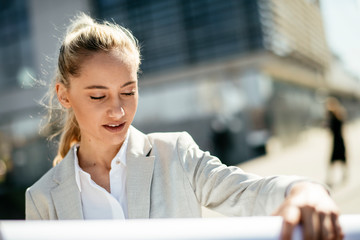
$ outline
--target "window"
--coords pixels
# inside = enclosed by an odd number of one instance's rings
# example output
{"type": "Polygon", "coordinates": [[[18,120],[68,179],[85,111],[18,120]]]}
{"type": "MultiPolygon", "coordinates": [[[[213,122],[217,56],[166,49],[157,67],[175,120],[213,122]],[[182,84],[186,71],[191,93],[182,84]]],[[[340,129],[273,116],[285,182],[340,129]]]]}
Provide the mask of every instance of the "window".
{"type": "Polygon", "coordinates": [[[31,67],[31,53],[29,52],[31,48],[30,39],[30,33],[27,10],[27,0],[4,0],[0,2],[0,78],[0,85],[1,89],[16,87],[18,84],[17,76],[20,70],[24,67],[31,67]]]}
{"type": "Polygon", "coordinates": [[[110,20],[112,19],[118,23],[130,29],[139,40],[142,45],[142,51],[143,63],[141,67],[144,72],[155,71],[197,63],[231,56],[262,47],[262,34],[257,2],[253,0],[198,0],[194,1],[188,0],[174,0],[170,1],[164,0],[153,1],[139,0],[109,0],[103,1],[97,0],[98,13],[99,17],[110,20]]]}

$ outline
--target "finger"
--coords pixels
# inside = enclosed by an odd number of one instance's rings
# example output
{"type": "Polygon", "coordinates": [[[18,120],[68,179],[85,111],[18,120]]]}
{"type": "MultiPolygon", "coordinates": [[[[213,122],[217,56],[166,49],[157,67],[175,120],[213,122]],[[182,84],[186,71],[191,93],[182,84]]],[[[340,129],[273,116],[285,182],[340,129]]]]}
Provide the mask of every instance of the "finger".
{"type": "Polygon", "coordinates": [[[292,222],[288,221],[284,219],[282,227],[281,238],[283,240],[291,240],[292,238],[292,234],[296,225],[292,222]]]}
{"type": "Polygon", "coordinates": [[[301,213],[302,217],[301,217],[303,225],[303,239],[306,240],[318,239],[318,233],[320,233],[318,219],[317,215],[314,214],[314,208],[312,207],[305,207],[301,209],[301,213]]]}
{"type": "Polygon", "coordinates": [[[320,213],[319,216],[319,221],[321,233],[321,239],[336,239],[335,236],[336,236],[334,227],[331,219],[331,215],[327,215],[324,213],[320,213]]]}
{"type": "Polygon", "coordinates": [[[344,234],[341,227],[338,216],[338,214],[333,213],[330,218],[331,220],[334,231],[335,237],[334,239],[344,239],[344,234]]]}
{"type": "Polygon", "coordinates": [[[281,239],[284,240],[288,240],[292,239],[292,235],[293,231],[296,226],[296,225],[300,223],[300,220],[301,214],[299,209],[295,207],[288,207],[279,211],[276,213],[275,214],[279,216],[282,216],[283,220],[282,228],[281,233],[281,239]]]}

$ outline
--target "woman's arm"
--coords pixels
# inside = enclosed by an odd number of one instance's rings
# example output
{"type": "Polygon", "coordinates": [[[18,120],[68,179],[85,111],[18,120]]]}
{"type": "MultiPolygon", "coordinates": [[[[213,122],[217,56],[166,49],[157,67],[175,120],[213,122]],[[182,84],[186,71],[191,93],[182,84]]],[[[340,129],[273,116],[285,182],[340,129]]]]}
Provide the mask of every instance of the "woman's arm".
{"type": "Polygon", "coordinates": [[[294,176],[275,176],[263,178],[252,174],[245,173],[241,169],[234,167],[227,167],[221,163],[218,159],[205,152],[201,151],[196,144],[188,134],[184,134],[179,138],[178,147],[179,155],[181,159],[183,168],[187,172],[188,178],[199,201],[202,205],[213,209],[227,215],[237,216],[250,215],[265,215],[270,214],[275,211],[274,215],[278,215],[284,217],[284,225],[282,235],[282,239],[290,239],[294,227],[298,224],[303,223],[305,239],[343,239],[343,234],[338,220],[339,214],[338,209],[336,205],[329,195],[327,190],[320,184],[314,183],[307,179],[294,176]]]}
{"type": "Polygon", "coordinates": [[[238,216],[269,215],[275,211],[285,199],[286,192],[289,186],[295,182],[307,180],[304,178],[293,176],[278,176],[262,177],[242,171],[240,168],[231,166],[229,167],[221,163],[216,157],[212,156],[207,152],[201,151],[189,134],[184,133],[179,136],[177,145],[179,158],[182,166],[195,194],[198,201],[201,205],[221,213],[228,216],[238,216]]]}

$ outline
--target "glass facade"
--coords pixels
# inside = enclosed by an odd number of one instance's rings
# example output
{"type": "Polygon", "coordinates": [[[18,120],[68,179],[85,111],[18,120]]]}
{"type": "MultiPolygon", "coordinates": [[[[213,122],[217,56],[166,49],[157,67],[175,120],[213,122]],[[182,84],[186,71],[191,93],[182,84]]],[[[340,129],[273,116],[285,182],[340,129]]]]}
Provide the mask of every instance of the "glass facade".
{"type": "Polygon", "coordinates": [[[47,150],[44,138],[40,137],[37,130],[40,118],[36,113],[39,109],[33,106],[34,92],[30,89],[33,83],[34,71],[34,57],[32,37],[28,4],[31,1],[21,0],[1,0],[0,5],[0,94],[1,99],[0,114],[0,219],[23,219],[25,211],[24,193],[26,188],[43,174],[52,165],[48,160],[47,150]]]}
{"type": "Polygon", "coordinates": [[[257,3],[253,0],[199,0],[195,1],[187,0],[175,0],[171,1],[161,0],[156,1],[134,0],[95,0],[98,18],[115,22],[130,29],[139,40],[142,46],[142,55],[143,59],[142,70],[146,72],[151,72],[165,70],[169,68],[179,67],[209,61],[219,60],[258,49],[263,48],[261,27],[257,3]]]}
{"type": "Polygon", "coordinates": [[[21,76],[20,76],[24,69],[30,69],[32,66],[32,52],[30,36],[30,24],[28,20],[27,4],[27,0],[13,0],[15,1],[5,0],[0,2],[0,79],[0,91],[21,85],[21,76]]]}

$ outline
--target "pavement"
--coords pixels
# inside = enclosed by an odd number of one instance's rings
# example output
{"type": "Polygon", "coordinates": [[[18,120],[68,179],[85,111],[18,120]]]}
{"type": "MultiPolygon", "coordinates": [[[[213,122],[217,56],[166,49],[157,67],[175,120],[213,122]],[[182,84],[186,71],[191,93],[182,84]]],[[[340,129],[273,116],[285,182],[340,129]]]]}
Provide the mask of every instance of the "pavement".
{"type": "MultiPolygon", "coordinates": [[[[303,132],[299,135],[298,140],[289,146],[283,148],[278,140],[274,138],[269,141],[267,154],[238,165],[243,171],[254,173],[262,176],[275,175],[294,175],[305,176],[325,184],[328,177],[328,170],[330,154],[332,145],[330,131],[324,128],[311,128],[303,132]]],[[[347,154],[347,162],[348,172],[346,181],[340,182],[341,174],[340,168],[335,168],[331,179],[335,182],[331,188],[332,197],[339,206],[341,214],[360,214],[360,140],[360,119],[346,124],[344,127],[344,137],[347,154]]],[[[215,217],[220,216],[204,208],[204,217],[215,217]]]]}

